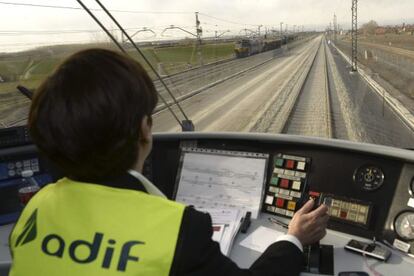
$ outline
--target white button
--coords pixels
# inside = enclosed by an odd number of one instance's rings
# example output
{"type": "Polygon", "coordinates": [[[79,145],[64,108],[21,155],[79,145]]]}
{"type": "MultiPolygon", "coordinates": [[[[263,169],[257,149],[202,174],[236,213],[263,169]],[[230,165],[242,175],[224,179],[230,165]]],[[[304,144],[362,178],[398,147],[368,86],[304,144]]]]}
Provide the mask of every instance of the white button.
{"type": "Polygon", "coordinates": [[[290,191],[285,189],[280,189],[279,192],[280,194],[289,195],[290,193],[290,191]]]}
{"type": "Polygon", "coordinates": [[[306,173],[297,171],[295,172],[295,176],[299,177],[304,178],[306,177],[306,173]]]}
{"type": "Polygon", "coordinates": [[[297,169],[302,170],[306,169],[305,168],[306,163],[305,162],[301,162],[301,161],[297,163],[297,169]]]}
{"type": "Polygon", "coordinates": [[[275,212],[280,214],[285,215],[286,214],[286,210],[284,209],[279,208],[275,208],[275,212]]]}
{"type": "Polygon", "coordinates": [[[284,174],[285,172],[285,175],[294,176],[295,176],[295,171],[289,170],[285,170],[284,174]]]}
{"type": "Polygon", "coordinates": [[[8,173],[8,175],[12,177],[16,175],[14,174],[16,174],[14,170],[9,170],[8,173]]]}
{"type": "Polygon", "coordinates": [[[15,164],[17,168],[21,168],[22,167],[22,163],[19,161],[15,163],[15,164]]]}
{"type": "Polygon", "coordinates": [[[276,189],[278,188],[270,186],[269,189],[270,192],[275,193],[276,193],[276,189]]]}
{"type": "Polygon", "coordinates": [[[301,193],[299,192],[292,191],[291,190],[290,195],[294,197],[299,198],[301,197],[301,193]]]}
{"type": "Polygon", "coordinates": [[[275,168],[273,172],[276,174],[284,174],[284,170],[279,168],[275,168]]]}
{"type": "Polygon", "coordinates": [[[293,181],[292,185],[292,189],[296,190],[300,190],[301,186],[301,182],[299,181],[293,181]]]}
{"type": "Polygon", "coordinates": [[[273,203],[273,201],[274,197],[272,196],[267,196],[265,202],[267,204],[272,205],[273,203]]]}
{"type": "Polygon", "coordinates": [[[293,217],[294,213],[295,212],[286,210],[286,216],[293,217]]]}

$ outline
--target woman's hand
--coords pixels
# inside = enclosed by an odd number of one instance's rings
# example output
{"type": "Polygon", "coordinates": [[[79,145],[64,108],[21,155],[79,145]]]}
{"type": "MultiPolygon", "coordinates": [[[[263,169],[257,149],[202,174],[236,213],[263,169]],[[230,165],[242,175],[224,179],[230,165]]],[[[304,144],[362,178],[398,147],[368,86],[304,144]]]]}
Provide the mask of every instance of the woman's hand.
{"type": "Polygon", "coordinates": [[[327,213],[328,209],[325,205],[321,205],[316,209],[312,211],[312,209],[315,203],[313,199],[310,199],[303,207],[296,212],[289,224],[288,233],[294,236],[305,246],[316,242],[323,238],[326,234],[326,230],[327,224],[329,217],[327,213]]]}

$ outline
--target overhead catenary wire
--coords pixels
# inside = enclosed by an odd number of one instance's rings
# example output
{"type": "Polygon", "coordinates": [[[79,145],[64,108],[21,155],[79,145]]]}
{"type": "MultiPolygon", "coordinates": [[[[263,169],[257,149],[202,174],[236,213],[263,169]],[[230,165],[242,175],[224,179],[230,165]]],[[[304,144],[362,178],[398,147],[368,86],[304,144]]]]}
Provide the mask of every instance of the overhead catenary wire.
{"type": "MultiPolygon", "coordinates": [[[[113,16],[99,0],[95,0],[98,4],[105,12],[111,19],[127,38],[133,46],[138,52],[154,73],[161,83],[165,88],[167,92],[171,97],[184,117],[186,121],[190,121],[182,108],[179,103],[175,98],[173,94],[168,87],[164,81],[149,61],[143,53],[128,34],[122,27],[119,23],[113,16]]],[[[170,107],[170,106],[164,99],[163,101],[172,113],[175,118],[183,129],[183,125],[175,114],[170,107]]],[[[161,94],[159,94],[161,99],[162,98],[161,94]]]]}
{"type": "MultiPolygon", "coordinates": [[[[74,10],[82,10],[82,8],[69,6],[50,5],[42,4],[36,4],[17,2],[12,2],[0,1],[0,4],[16,6],[28,6],[32,7],[49,8],[61,9],[74,10]]],[[[113,12],[126,13],[147,14],[193,14],[193,12],[181,11],[146,11],[128,10],[124,10],[112,9],[109,11],[113,12]]],[[[95,11],[104,11],[101,9],[90,9],[88,10],[95,11]]]]}
{"type": "Polygon", "coordinates": [[[224,22],[237,25],[246,26],[255,26],[257,27],[261,25],[259,24],[255,24],[243,23],[229,20],[220,18],[215,16],[210,15],[205,13],[199,12],[199,16],[200,15],[213,19],[224,22]]]}
{"type": "MultiPolygon", "coordinates": [[[[81,0],[77,0],[77,1],[82,7],[94,20],[109,36],[123,53],[127,54],[127,53],[124,49],[112,35],[110,35],[109,31],[101,23],[81,0]]],[[[182,125],[180,121],[177,116],[171,108],[171,107],[161,94],[159,94],[159,96],[164,104],[165,104],[167,108],[171,113],[175,119],[180,125],[182,128],[182,125]]],[[[157,73],[152,66],[145,57],[139,49],[139,52],[144,58],[154,72],[161,81],[166,86],[159,75],[157,73]]],[[[123,33],[126,34],[127,37],[133,44],[136,47],[135,43],[134,43],[126,32],[122,29],[123,33]]],[[[116,22],[118,26],[120,26],[118,22],[116,22]]],[[[168,90],[168,87],[165,88],[168,90]]]]}
{"type": "MultiPolygon", "coordinates": [[[[14,36],[45,35],[50,35],[73,34],[79,34],[96,33],[105,32],[101,29],[72,29],[50,30],[0,30],[0,36],[14,36]]],[[[140,30],[144,28],[156,30],[163,30],[167,27],[171,26],[171,25],[146,26],[140,26],[124,28],[124,30],[133,31],[140,30]]],[[[108,31],[121,31],[117,28],[112,28],[108,31]]],[[[195,26],[183,26],[183,28],[192,28],[195,26]]]]}
{"type": "Polygon", "coordinates": [[[83,8],[94,20],[105,32],[110,38],[118,47],[124,54],[128,54],[127,53],[125,50],[119,43],[106,27],[102,24],[90,10],[84,5],[82,1],[78,0],[77,1],[83,8]]]}

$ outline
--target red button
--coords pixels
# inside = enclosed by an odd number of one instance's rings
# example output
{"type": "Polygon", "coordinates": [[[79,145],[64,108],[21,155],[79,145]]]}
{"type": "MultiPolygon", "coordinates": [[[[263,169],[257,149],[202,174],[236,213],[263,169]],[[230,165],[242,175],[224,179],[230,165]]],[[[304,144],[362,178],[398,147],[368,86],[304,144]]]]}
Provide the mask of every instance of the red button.
{"type": "Polygon", "coordinates": [[[289,188],[289,180],[287,179],[281,179],[280,186],[280,187],[285,188],[289,188]]]}
{"type": "Polygon", "coordinates": [[[320,193],[318,192],[313,191],[309,191],[309,196],[315,197],[319,197],[320,195],[320,193]]]}
{"type": "Polygon", "coordinates": [[[277,198],[276,202],[276,206],[282,208],[284,207],[284,199],[280,198],[277,198]]]}
{"type": "Polygon", "coordinates": [[[340,213],[340,217],[344,219],[347,217],[347,212],[345,211],[341,211],[340,213]]]}
{"type": "Polygon", "coordinates": [[[291,169],[295,168],[294,167],[294,160],[287,160],[286,163],[286,168],[291,169]]]}

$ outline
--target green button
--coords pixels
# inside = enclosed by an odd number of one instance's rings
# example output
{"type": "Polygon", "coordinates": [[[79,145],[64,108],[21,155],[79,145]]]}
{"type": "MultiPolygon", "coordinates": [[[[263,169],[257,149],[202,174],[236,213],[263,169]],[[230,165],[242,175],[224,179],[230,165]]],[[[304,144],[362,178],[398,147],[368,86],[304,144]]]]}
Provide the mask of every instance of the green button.
{"type": "Polygon", "coordinates": [[[275,185],[277,185],[279,180],[279,178],[277,177],[272,177],[270,183],[270,184],[275,185]]]}
{"type": "Polygon", "coordinates": [[[282,159],[276,159],[275,162],[275,166],[279,167],[283,167],[283,163],[285,161],[282,159]]]}

